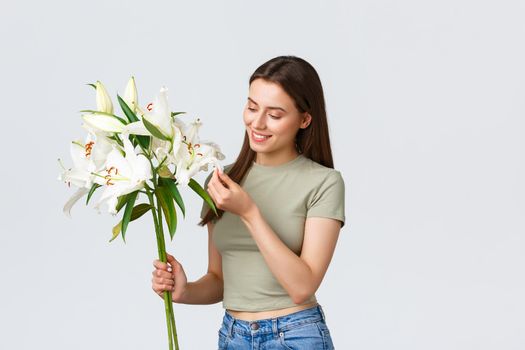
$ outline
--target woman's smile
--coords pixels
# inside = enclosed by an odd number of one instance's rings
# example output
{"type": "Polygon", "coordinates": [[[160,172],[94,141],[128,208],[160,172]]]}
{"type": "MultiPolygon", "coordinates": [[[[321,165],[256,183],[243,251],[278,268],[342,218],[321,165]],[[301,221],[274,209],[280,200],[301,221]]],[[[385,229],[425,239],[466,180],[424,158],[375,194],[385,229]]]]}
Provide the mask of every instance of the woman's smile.
{"type": "Polygon", "coordinates": [[[255,131],[251,130],[251,134],[252,140],[258,143],[262,143],[264,142],[272,136],[273,135],[268,135],[256,133],[255,131]]]}

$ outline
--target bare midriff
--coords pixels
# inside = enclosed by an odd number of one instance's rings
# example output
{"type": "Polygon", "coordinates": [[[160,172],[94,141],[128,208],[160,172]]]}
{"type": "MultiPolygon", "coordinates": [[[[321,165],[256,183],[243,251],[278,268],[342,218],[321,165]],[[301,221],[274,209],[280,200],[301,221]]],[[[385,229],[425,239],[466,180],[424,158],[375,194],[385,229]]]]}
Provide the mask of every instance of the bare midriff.
{"type": "Polygon", "coordinates": [[[253,312],[232,310],[227,308],[226,311],[234,317],[243,320],[248,321],[252,321],[283,316],[312,307],[318,304],[316,301],[308,303],[287,308],[273,310],[253,312]]]}

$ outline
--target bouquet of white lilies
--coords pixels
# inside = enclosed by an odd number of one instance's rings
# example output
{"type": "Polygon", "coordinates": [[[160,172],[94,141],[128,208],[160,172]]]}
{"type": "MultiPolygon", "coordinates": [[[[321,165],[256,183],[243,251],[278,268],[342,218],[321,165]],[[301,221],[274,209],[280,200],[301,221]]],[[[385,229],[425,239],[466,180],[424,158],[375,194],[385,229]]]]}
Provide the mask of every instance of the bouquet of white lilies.
{"type": "MultiPolygon", "coordinates": [[[[72,206],[85,195],[87,205],[95,191],[101,187],[103,191],[94,207],[100,211],[100,206],[106,202],[109,214],[115,215],[124,208],[122,218],[113,228],[111,242],[120,234],[125,243],[125,233],[130,222],[151,211],[155,230],[160,261],[166,262],[166,255],[164,235],[164,221],[167,226],[171,239],[173,239],[177,224],[177,206],[185,217],[185,206],[177,186],[188,186],[202,198],[216,214],[215,205],[206,191],[192,177],[200,171],[208,171],[208,163],[223,170],[218,160],[225,159],[217,144],[199,140],[198,131],[201,124],[199,119],[187,124],[177,117],[185,112],[172,112],[168,106],[167,89],[163,87],[153,103],[149,103],[144,109],[139,106],[134,78],[130,77],[123,97],[117,95],[118,102],[125,117],[120,117],[114,114],[113,103],[101,81],[89,85],[95,88],[97,110],[82,110],[83,127],[89,132],[84,141],[79,140],[71,142],[70,151],[73,162],[73,168],[66,168],[59,162],[63,169],[58,179],[70,185],[72,184],[79,188],[66,203],[63,210],[69,217],[72,206]],[[146,202],[136,204],[141,193],[146,196],[146,202]]],[[[164,298],[170,350],[179,348],[170,291],[164,291],[164,298]]]]}

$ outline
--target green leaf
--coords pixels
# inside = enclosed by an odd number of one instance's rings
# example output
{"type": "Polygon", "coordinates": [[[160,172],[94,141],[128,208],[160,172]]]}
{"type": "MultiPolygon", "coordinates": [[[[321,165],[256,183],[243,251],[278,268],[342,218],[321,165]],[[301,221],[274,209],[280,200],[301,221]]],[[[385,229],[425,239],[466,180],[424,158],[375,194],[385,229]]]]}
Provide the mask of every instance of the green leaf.
{"type": "Polygon", "coordinates": [[[96,183],[94,183],[91,188],[89,192],[88,193],[86,201],[86,205],[88,205],[90,199],[93,194],[97,188],[101,187],[102,186],[96,183]]]}
{"type": "Polygon", "coordinates": [[[200,196],[208,205],[214,212],[217,216],[218,214],[215,205],[213,201],[207,192],[203,189],[199,183],[192,178],[190,178],[189,184],[188,184],[190,188],[200,196]]]}
{"type": "Polygon", "coordinates": [[[124,113],[130,122],[135,122],[139,121],[138,117],[135,114],[130,108],[124,100],[117,94],[117,98],[121,108],[124,113]]]}
{"type": "Polygon", "coordinates": [[[118,134],[114,134],[111,136],[107,136],[107,138],[112,140],[114,141],[121,146],[124,147],[122,140],[116,135],[118,134]]]}
{"type": "Polygon", "coordinates": [[[139,218],[147,212],[148,210],[152,209],[152,206],[150,204],[146,203],[141,203],[134,207],[132,212],[130,221],[133,221],[139,218]]]}
{"type": "Polygon", "coordinates": [[[171,117],[174,117],[180,114],[184,114],[187,112],[171,112],[171,117]]]}
{"type": "Polygon", "coordinates": [[[108,241],[110,242],[114,240],[119,234],[121,232],[122,220],[120,220],[117,225],[115,225],[112,229],[112,238],[108,241]]]}
{"type": "Polygon", "coordinates": [[[149,136],[141,135],[132,135],[137,141],[144,149],[148,149],[149,147],[150,142],[150,138],[149,136]]]}
{"type": "Polygon", "coordinates": [[[127,194],[125,195],[119,196],[118,199],[116,207],[117,213],[118,213],[127,202],[127,194]]]}
{"type": "MultiPolygon", "coordinates": [[[[131,216],[129,222],[133,221],[139,218],[152,208],[151,204],[145,203],[141,203],[134,207],[132,211],[131,216]]],[[[119,234],[121,232],[122,226],[122,220],[120,220],[118,224],[113,227],[112,231],[113,235],[109,242],[113,241],[119,234]]]]}
{"type": "Polygon", "coordinates": [[[177,186],[174,182],[173,180],[160,178],[159,181],[168,189],[169,193],[175,201],[181,210],[183,214],[184,219],[185,217],[185,207],[184,203],[177,186]]]}
{"type": "Polygon", "coordinates": [[[169,169],[166,165],[164,165],[159,168],[158,167],[157,174],[162,178],[172,178],[173,176],[172,172],[169,169]]]}
{"type": "Polygon", "coordinates": [[[171,140],[166,136],[154,125],[148,121],[147,120],[146,118],[142,117],[142,120],[144,125],[149,132],[154,136],[160,139],[168,141],[171,140]]]}
{"type": "Polygon", "coordinates": [[[165,216],[165,218],[171,238],[172,240],[176,230],[177,222],[177,218],[174,204],[171,196],[166,188],[162,186],[158,186],[155,191],[155,195],[156,195],[160,203],[165,216]]]}
{"type": "Polygon", "coordinates": [[[123,215],[122,222],[121,230],[122,234],[122,237],[125,243],[125,235],[131,216],[132,210],[139,192],[135,191],[127,195],[126,207],[123,215]]]}
{"type": "MultiPolygon", "coordinates": [[[[130,108],[126,102],[117,94],[117,98],[121,108],[124,113],[129,121],[130,122],[137,122],[140,120],[139,119],[136,115],[130,108]]],[[[149,136],[141,135],[133,135],[134,137],[141,146],[146,149],[149,148],[150,138],[149,136]]]]}
{"type": "Polygon", "coordinates": [[[91,86],[95,89],[96,89],[96,85],[91,83],[87,83],[89,84],[85,84],[91,86]]]}

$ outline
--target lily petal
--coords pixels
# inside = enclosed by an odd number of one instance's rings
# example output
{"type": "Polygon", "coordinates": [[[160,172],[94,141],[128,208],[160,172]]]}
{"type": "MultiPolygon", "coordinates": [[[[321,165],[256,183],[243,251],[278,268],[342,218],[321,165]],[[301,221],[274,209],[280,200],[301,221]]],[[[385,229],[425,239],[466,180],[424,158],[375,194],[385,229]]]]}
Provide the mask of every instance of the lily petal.
{"type": "Polygon", "coordinates": [[[88,189],[84,187],[83,188],[79,188],[70,198],[66,203],[63,208],[63,212],[69,217],[71,217],[71,212],[70,214],[71,209],[76,202],[83,196],[89,192],[89,189],[88,189]]]}
{"type": "Polygon", "coordinates": [[[145,127],[142,121],[141,120],[139,121],[130,123],[125,126],[123,132],[129,133],[130,134],[139,135],[150,136],[151,134],[145,127]]]}
{"type": "Polygon", "coordinates": [[[156,98],[151,111],[147,111],[143,116],[149,122],[158,128],[165,135],[169,138],[173,138],[173,131],[171,113],[168,106],[167,92],[167,88],[162,87],[159,94],[156,98]]]}

